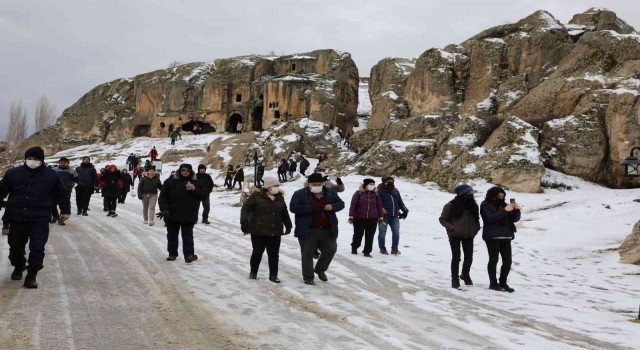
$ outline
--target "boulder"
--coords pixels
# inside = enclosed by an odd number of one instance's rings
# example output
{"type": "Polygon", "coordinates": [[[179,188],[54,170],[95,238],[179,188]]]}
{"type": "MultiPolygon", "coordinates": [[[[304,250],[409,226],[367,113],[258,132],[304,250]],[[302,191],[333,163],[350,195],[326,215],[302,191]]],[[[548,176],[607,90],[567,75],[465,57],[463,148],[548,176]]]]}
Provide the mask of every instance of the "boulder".
{"type": "Polygon", "coordinates": [[[620,260],[621,263],[636,264],[640,264],[640,221],[634,225],[631,233],[622,243],[619,248],[620,260]]]}
{"type": "Polygon", "coordinates": [[[594,31],[611,30],[621,34],[636,34],[635,29],[619,18],[617,17],[616,13],[606,9],[600,8],[592,8],[582,13],[578,14],[575,14],[568,24],[582,26],[584,30],[594,31]]]}
{"type": "Polygon", "coordinates": [[[401,141],[397,140],[389,141],[382,141],[375,145],[367,152],[356,160],[355,169],[359,174],[363,174],[380,177],[392,175],[399,176],[411,176],[424,170],[425,165],[424,158],[435,154],[435,141],[431,139],[417,139],[415,140],[401,141]]]}

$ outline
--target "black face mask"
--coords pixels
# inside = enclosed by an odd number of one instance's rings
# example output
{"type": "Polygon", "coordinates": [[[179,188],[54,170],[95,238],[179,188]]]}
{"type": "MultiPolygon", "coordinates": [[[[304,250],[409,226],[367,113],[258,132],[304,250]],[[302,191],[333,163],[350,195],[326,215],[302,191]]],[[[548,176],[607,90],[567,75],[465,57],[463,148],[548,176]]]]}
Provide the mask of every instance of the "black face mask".
{"type": "Polygon", "coordinates": [[[385,182],[384,187],[388,189],[393,189],[395,188],[394,183],[395,182],[385,182]]]}

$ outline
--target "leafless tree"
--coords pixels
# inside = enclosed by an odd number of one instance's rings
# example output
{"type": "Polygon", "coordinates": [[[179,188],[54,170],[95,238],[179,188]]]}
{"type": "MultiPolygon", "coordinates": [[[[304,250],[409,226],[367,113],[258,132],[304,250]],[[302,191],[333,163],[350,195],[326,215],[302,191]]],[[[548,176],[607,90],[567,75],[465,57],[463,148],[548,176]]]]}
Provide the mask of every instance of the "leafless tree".
{"type": "Polygon", "coordinates": [[[168,68],[171,69],[178,67],[178,66],[183,64],[182,62],[178,61],[173,61],[169,63],[168,68]]]}
{"type": "Polygon", "coordinates": [[[34,116],[35,122],[36,132],[40,131],[51,125],[55,124],[56,119],[56,115],[55,106],[50,102],[46,96],[42,96],[37,102],[34,116]]]}
{"type": "Polygon", "coordinates": [[[27,124],[27,111],[24,107],[21,100],[19,101],[14,101],[11,103],[9,115],[9,127],[7,132],[6,141],[12,146],[17,144],[26,138],[27,124]]]}

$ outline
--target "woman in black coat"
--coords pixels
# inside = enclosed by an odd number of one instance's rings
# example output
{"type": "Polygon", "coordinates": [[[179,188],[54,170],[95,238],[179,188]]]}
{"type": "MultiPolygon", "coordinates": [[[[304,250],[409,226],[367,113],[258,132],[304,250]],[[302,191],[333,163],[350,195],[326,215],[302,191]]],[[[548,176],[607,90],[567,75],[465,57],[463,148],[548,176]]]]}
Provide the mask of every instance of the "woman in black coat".
{"type": "Polygon", "coordinates": [[[122,178],[122,186],[120,190],[120,194],[118,202],[124,204],[126,199],[127,194],[128,194],[133,187],[133,181],[132,177],[128,173],[127,169],[123,169],[121,174],[122,178]]]}
{"type": "Polygon", "coordinates": [[[448,236],[452,254],[451,267],[451,274],[452,288],[459,289],[460,287],[459,277],[465,282],[465,285],[473,285],[470,275],[470,270],[473,259],[473,252],[474,238],[480,229],[479,216],[479,208],[473,196],[473,188],[465,183],[455,188],[456,197],[444,206],[439,221],[445,228],[448,236]],[[461,255],[460,248],[461,244],[464,255],[464,261],[461,275],[458,275],[461,255]]]}
{"type": "Polygon", "coordinates": [[[507,291],[511,293],[515,291],[507,283],[507,278],[510,271],[512,260],[511,240],[514,239],[516,230],[515,223],[519,221],[521,217],[520,206],[512,199],[508,205],[505,201],[506,193],[501,187],[493,187],[487,192],[485,200],[482,202],[480,210],[484,225],[483,230],[483,240],[485,240],[489,255],[488,270],[490,281],[490,289],[498,291],[507,291]],[[499,257],[503,258],[499,282],[496,278],[496,270],[499,257]]]}
{"type": "Polygon", "coordinates": [[[102,195],[105,199],[108,213],[107,216],[113,217],[117,217],[116,211],[117,201],[120,194],[122,183],[122,177],[120,173],[115,165],[109,165],[106,170],[104,174],[101,176],[101,180],[103,183],[102,195]]]}
{"type": "Polygon", "coordinates": [[[253,192],[242,206],[240,223],[242,232],[251,235],[253,250],[250,262],[250,279],[257,279],[257,274],[263,253],[267,250],[269,266],[269,280],[275,283],[279,283],[278,272],[279,250],[282,236],[291,233],[292,224],[283,194],[280,190],[280,182],[273,177],[265,177],[263,189],[254,188],[253,192]]]}

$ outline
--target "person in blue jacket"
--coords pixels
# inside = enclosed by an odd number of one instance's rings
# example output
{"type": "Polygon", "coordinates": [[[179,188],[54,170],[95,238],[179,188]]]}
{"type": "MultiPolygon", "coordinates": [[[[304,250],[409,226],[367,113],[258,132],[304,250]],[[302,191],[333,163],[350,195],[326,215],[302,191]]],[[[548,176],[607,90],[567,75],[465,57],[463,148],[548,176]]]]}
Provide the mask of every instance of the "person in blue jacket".
{"type": "Polygon", "coordinates": [[[506,291],[511,293],[515,291],[507,283],[507,278],[510,271],[512,260],[511,242],[515,237],[516,228],[514,223],[519,221],[521,217],[520,207],[514,200],[508,204],[505,201],[506,193],[501,187],[494,187],[488,190],[485,200],[481,203],[480,212],[483,222],[483,239],[485,242],[489,253],[488,271],[490,282],[489,289],[499,291],[506,291]],[[499,281],[496,278],[496,270],[499,257],[502,257],[502,263],[499,281]]]}
{"type": "Polygon", "coordinates": [[[377,193],[381,198],[384,210],[384,223],[380,223],[378,226],[379,233],[378,238],[380,253],[384,255],[388,255],[385,242],[387,227],[390,227],[392,232],[392,238],[391,255],[401,255],[398,249],[400,232],[400,219],[405,219],[409,212],[403,201],[399,191],[395,186],[393,177],[383,177],[377,193]]]}
{"type": "Polygon", "coordinates": [[[337,250],[338,224],[336,213],[346,206],[335,190],[328,188],[324,185],[323,175],[319,173],[313,173],[308,178],[308,185],[294,193],[290,202],[290,211],[295,214],[295,227],[294,236],[298,238],[301,249],[302,271],[303,279],[305,284],[314,285],[314,271],[320,280],[327,281],[326,272],[337,250]],[[321,254],[314,268],[314,254],[319,247],[321,254]]]}
{"type": "Polygon", "coordinates": [[[27,274],[23,286],[30,289],[37,288],[36,275],[43,267],[44,253],[49,234],[49,223],[51,215],[51,205],[55,200],[61,209],[59,218],[64,222],[70,217],[70,198],[64,185],[54,170],[44,165],[44,150],[39,147],[31,147],[25,153],[25,161],[24,165],[9,170],[0,181],[0,202],[8,196],[3,221],[9,221],[8,241],[9,245],[9,258],[14,269],[11,280],[21,280],[23,272],[27,269],[27,274]],[[28,268],[26,265],[25,248],[28,241],[29,247],[28,268]]]}

